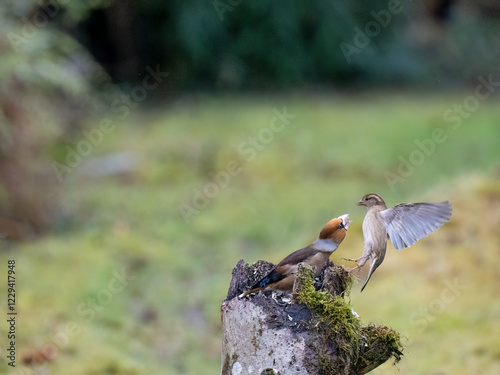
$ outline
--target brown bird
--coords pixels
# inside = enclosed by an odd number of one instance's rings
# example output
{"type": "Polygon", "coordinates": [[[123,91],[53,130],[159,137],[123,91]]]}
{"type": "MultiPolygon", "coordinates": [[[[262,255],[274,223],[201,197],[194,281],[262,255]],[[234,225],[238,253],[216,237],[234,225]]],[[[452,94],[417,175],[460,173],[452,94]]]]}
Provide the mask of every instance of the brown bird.
{"type": "Polygon", "coordinates": [[[358,206],[366,206],[368,210],[363,222],[363,232],[365,244],[362,256],[356,259],[345,259],[357,262],[357,266],[349,271],[361,268],[370,259],[370,268],[369,273],[361,289],[362,292],[374,272],[384,260],[388,236],[396,249],[403,249],[412,245],[422,238],[433,232],[450,219],[452,212],[451,204],[447,201],[439,203],[425,203],[399,204],[389,209],[379,194],[371,193],[366,195],[358,202],[358,206]]]}
{"type": "Polygon", "coordinates": [[[351,221],[348,220],[348,213],[337,218],[331,220],[324,226],[319,235],[318,239],[308,246],[292,253],[282,260],[273,270],[260,280],[247,291],[241,294],[239,299],[251,293],[255,293],[261,290],[269,290],[292,291],[296,277],[299,263],[312,266],[316,269],[316,275],[318,275],[322,267],[328,260],[330,256],[338,247],[345,237],[348,228],[351,221]]]}

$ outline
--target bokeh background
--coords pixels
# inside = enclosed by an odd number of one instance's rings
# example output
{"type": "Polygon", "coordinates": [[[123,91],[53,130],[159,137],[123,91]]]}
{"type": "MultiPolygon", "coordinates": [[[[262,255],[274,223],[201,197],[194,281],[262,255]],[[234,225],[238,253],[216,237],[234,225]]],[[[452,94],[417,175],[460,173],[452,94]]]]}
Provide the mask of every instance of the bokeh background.
{"type": "Polygon", "coordinates": [[[365,211],[355,203],[367,192],[379,192],[390,206],[401,202],[450,200],[455,208],[451,222],[407,250],[397,251],[389,244],[386,259],[361,295],[359,282],[350,293],[351,304],[364,322],[388,325],[404,334],[405,357],[399,364],[385,363],[375,374],[500,374],[500,267],[500,70],[500,2],[483,0],[346,1],[223,0],[218,1],[4,0],[0,5],[0,267],[0,312],[1,374],[211,374],[220,373],[220,305],[228,288],[232,269],[241,258],[250,263],[263,259],[274,262],[313,241],[326,221],[347,212],[354,221],[342,245],[331,258],[344,265],[343,257],[358,257],[363,249],[361,226],[365,211]],[[16,368],[7,366],[8,259],[16,261],[16,368]]]}

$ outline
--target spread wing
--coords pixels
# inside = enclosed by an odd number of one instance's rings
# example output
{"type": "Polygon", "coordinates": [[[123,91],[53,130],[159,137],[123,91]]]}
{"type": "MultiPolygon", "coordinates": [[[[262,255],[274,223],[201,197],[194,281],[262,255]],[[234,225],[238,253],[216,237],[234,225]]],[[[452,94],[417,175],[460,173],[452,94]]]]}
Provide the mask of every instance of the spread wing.
{"type": "Polygon", "coordinates": [[[428,235],[437,229],[451,218],[452,208],[450,203],[448,201],[439,203],[426,203],[400,204],[388,209],[384,210],[379,213],[381,219],[387,228],[387,232],[396,249],[401,249],[411,246],[420,239],[428,235]]]}

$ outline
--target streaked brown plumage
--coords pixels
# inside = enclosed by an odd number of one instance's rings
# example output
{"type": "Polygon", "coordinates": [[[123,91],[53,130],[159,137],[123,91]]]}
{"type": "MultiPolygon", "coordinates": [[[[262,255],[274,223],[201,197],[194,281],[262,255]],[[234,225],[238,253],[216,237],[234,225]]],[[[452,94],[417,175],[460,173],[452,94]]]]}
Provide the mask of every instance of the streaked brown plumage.
{"type": "Polygon", "coordinates": [[[317,240],[308,246],[292,253],[285,258],[268,274],[248,290],[239,296],[241,298],[251,293],[257,292],[261,290],[272,290],[291,291],[295,281],[299,263],[314,267],[318,275],[323,266],[328,260],[333,251],[335,251],[345,237],[349,224],[348,213],[337,218],[330,220],[322,229],[317,240]]]}
{"type": "Polygon", "coordinates": [[[384,260],[387,244],[387,237],[389,237],[396,249],[403,249],[412,245],[420,239],[428,235],[450,220],[452,209],[450,202],[401,204],[388,209],[384,201],[377,193],[366,194],[357,204],[366,206],[368,210],[363,222],[363,232],[365,244],[362,256],[356,259],[347,259],[358,263],[351,271],[361,267],[370,259],[370,268],[369,273],[361,289],[362,292],[375,270],[384,260]]]}

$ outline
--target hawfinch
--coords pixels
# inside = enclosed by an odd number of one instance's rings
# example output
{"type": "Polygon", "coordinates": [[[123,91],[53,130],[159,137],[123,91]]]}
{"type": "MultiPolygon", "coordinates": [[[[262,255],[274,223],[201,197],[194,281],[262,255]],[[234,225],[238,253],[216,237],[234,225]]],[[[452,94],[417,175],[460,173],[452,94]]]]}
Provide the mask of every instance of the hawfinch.
{"type": "Polygon", "coordinates": [[[292,291],[297,272],[299,263],[312,266],[316,271],[316,276],[319,274],[323,266],[328,260],[330,256],[338,247],[345,237],[350,223],[348,213],[337,218],[331,220],[324,226],[319,235],[318,239],[308,246],[292,253],[285,258],[268,274],[260,280],[247,291],[241,294],[239,299],[251,293],[255,293],[262,290],[269,290],[292,291]]]}
{"type": "Polygon", "coordinates": [[[366,206],[368,210],[363,222],[364,248],[362,256],[356,259],[346,259],[357,262],[357,266],[350,271],[360,268],[370,259],[370,268],[369,273],[361,289],[362,292],[373,273],[383,261],[386,253],[387,237],[389,237],[396,249],[403,249],[412,245],[422,238],[433,232],[450,219],[452,212],[451,204],[447,201],[438,203],[422,203],[400,204],[388,209],[383,199],[377,193],[366,194],[358,203],[359,206],[366,206]]]}

